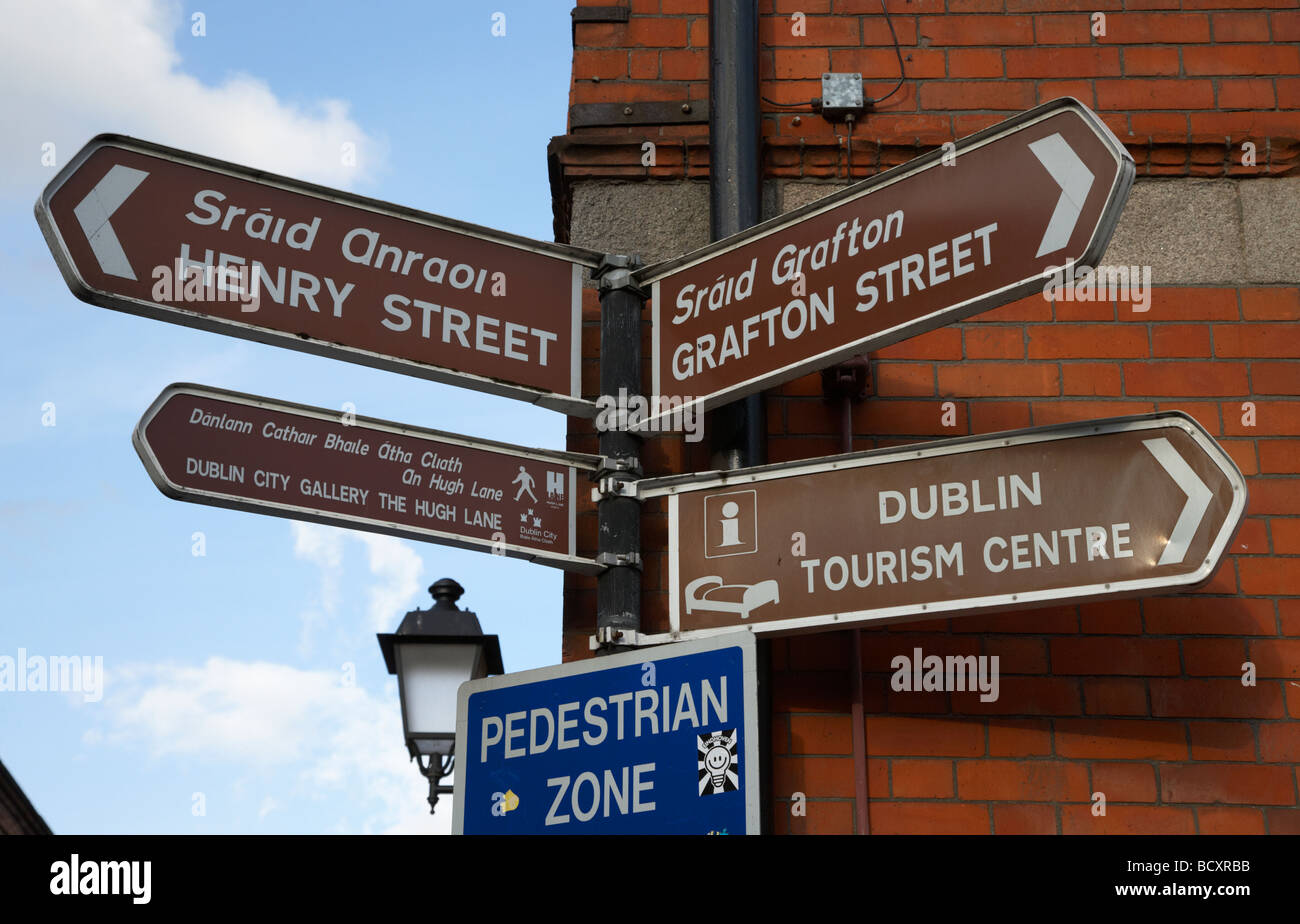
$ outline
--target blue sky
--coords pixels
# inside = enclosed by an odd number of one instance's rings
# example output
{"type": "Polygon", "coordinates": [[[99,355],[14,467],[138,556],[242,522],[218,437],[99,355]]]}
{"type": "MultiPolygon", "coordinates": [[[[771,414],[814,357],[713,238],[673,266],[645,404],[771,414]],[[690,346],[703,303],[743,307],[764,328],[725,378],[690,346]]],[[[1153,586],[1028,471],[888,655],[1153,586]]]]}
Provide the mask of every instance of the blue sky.
{"type": "Polygon", "coordinates": [[[564,131],[571,57],[569,0],[330,3],[0,0],[0,292],[1,354],[0,449],[0,656],[100,656],[106,672],[102,700],[71,693],[0,691],[0,757],[57,833],[435,832],[449,828],[450,799],[432,819],[423,800],[428,788],[404,753],[395,683],[387,674],[373,633],[393,630],[406,610],[430,603],[425,587],[443,575],[459,579],[486,632],[500,634],[506,669],[523,670],[560,661],[561,573],[527,562],[173,501],[156,491],[130,445],[131,430],[152,399],[172,381],[190,381],[325,407],[352,402],[361,414],[532,446],[563,448],[564,417],[517,402],[105,310],[75,300],[60,277],[33,218],[32,205],[57,168],[41,164],[50,142],[59,168],[97,132],[123,133],[532,237],[552,239],[545,144],[564,131]],[[358,164],[344,168],[336,154],[344,140],[357,144],[358,164]],[[505,13],[505,36],[490,34],[494,12],[505,13]],[[207,35],[192,36],[193,13],[202,11],[207,35]],[[193,533],[204,533],[206,555],[192,555],[193,533]],[[42,425],[45,404],[54,404],[54,426],[42,425]]]}

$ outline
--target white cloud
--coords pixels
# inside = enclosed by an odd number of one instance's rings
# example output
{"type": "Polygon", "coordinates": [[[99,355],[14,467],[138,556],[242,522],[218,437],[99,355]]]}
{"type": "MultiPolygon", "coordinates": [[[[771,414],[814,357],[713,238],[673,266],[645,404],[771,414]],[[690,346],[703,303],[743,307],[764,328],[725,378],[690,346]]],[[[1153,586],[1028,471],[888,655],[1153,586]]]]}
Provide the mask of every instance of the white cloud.
{"type": "MultiPolygon", "coordinates": [[[[344,188],[375,177],[387,155],[382,141],[366,133],[350,116],[347,102],[325,98],[303,107],[279,99],[263,78],[237,72],[210,86],[185,70],[179,42],[203,42],[191,36],[189,14],[172,0],[45,0],[3,3],[4,28],[0,30],[0,89],[6,102],[0,120],[0,192],[27,196],[47,182],[52,172],[40,163],[43,143],[55,142],[60,167],[93,135],[102,132],[123,133],[282,174],[344,188]],[[342,153],[344,143],[355,144],[356,166],[345,165],[342,153]]],[[[207,29],[238,29],[240,24],[211,9],[207,29]]]]}
{"type": "Polygon", "coordinates": [[[343,539],[346,533],[339,529],[306,522],[293,521],[291,525],[294,543],[293,551],[296,558],[317,565],[321,571],[320,603],[326,612],[332,614],[337,610],[340,596],[339,579],[343,561],[343,539]]]}
{"type": "Polygon", "coordinates": [[[389,536],[357,533],[355,537],[363,542],[369,550],[369,567],[372,574],[382,580],[369,590],[370,601],[368,611],[371,629],[382,632],[393,631],[398,615],[408,610],[421,589],[421,575],[425,567],[422,559],[406,542],[389,536]]]}
{"type": "Polygon", "coordinates": [[[294,542],[294,557],[317,566],[320,572],[320,582],[317,598],[300,611],[299,653],[305,657],[313,652],[317,634],[333,619],[338,610],[341,597],[340,582],[342,571],[344,530],[308,523],[295,521],[290,524],[294,542]]]}
{"type": "MultiPolygon", "coordinates": [[[[143,745],[156,760],[203,758],[208,764],[229,766],[234,786],[261,786],[259,805],[249,813],[248,828],[272,815],[286,820],[307,801],[317,813],[323,804],[347,806],[346,817],[320,824],[325,828],[373,833],[429,833],[450,831],[451,798],[443,798],[434,817],[428,813],[428,785],[407,756],[395,681],[387,678],[381,695],[347,683],[338,669],[305,669],[277,663],[210,658],[202,664],[150,664],[120,669],[105,681],[104,728],[87,732],[86,745],[143,745]],[[277,779],[286,791],[273,791],[277,779]]],[[[303,615],[303,642],[327,628],[355,643],[360,630],[372,658],[378,658],[369,629],[390,630],[419,593],[424,562],[413,548],[398,539],[302,522],[291,522],[294,558],[313,564],[320,572],[320,591],[303,615]],[[349,538],[367,549],[368,586],[353,587],[346,581],[349,538]],[[368,602],[364,620],[349,616],[351,598],[363,593],[368,602]]]]}
{"type": "MultiPolygon", "coordinates": [[[[290,775],[289,793],[261,794],[255,820],[290,817],[295,805],[310,802],[317,813],[322,803],[347,806],[346,817],[322,825],[333,830],[372,833],[444,833],[450,830],[451,798],[441,800],[437,816],[428,815],[427,786],[405,751],[395,679],[387,678],[382,696],[345,683],[343,671],[299,668],[286,664],[212,657],[200,665],[156,664],[120,669],[105,681],[105,728],[87,733],[85,744],[143,744],[155,759],[202,757],[206,762],[230,764],[236,782],[253,775],[266,793],[272,781],[290,775]]],[[[317,599],[303,613],[303,641],[327,627],[349,637],[364,629],[367,649],[377,659],[369,629],[390,630],[419,593],[424,563],[414,549],[402,540],[296,521],[291,524],[294,557],[317,566],[321,577],[317,599]],[[373,579],[364,590],[368,603],[365,619],[348,617],[348,601],[363,589],[351,590],[345,579],[349,538],[367,548],[366,566],[373,579]]]]}
{"type": "Polygon", "coordinates": [[[237,761],[261,765],[280,764],[305,758],[303,747],[313,739],[301,734],[282,735],[286,727],[298,727],[308,731],[320,723],[327,712],[339,712],[360,707],[366,694],[357,687],[340,687],[337,676],[325,671],[305,671],[290,666],[263,662],[243,662],[214,657],[200,666],[158,665],[133,668],[112,677],[124,691],[113,700],[114,721],[121,730],[147,733],[154,756],[200,752],[214,748],[237,761]]]}
{"type": "Polygon", "coordinates": [[[438,817],[429,817],[426,801],[427,784],[410,762],[404,748],[398,702],[391,689],[382,697],[342,684],[337,672],[301,669],[282,664],[211,657],[200,666],[167,664],[139,666],[114,673],[105,701],[108,730],[99,741],[117,744],[143,743],[154,758],[201,757],[211,767],[229,765],[268,779],[287,768],[294,780],[290,795],[262,797],[256,818],[293,807],[285,800],[342,802],[357,813],[349,829],[363,833],[429,833],[449,830],[450,798],[440,803],[438,817]]]}
{"type": "Polygon", "coordinates": [[[376,578],[367,591],[368,600],[366,629],[383,632],[392,631],[400,618],[416,601],[422,586],[421,576],[425,568],[423,560],[409,543],[392,537],[309,523],[295,522],[291,524],[295,558],[315,564],[321,572],[317,606],[302,611],[301,651],[305,653],[312,651],[316,634],[337,617],[341,606],[341,581],[344,565],[344,543],[349,537],[367,548],[369,573],[376,578]]]}

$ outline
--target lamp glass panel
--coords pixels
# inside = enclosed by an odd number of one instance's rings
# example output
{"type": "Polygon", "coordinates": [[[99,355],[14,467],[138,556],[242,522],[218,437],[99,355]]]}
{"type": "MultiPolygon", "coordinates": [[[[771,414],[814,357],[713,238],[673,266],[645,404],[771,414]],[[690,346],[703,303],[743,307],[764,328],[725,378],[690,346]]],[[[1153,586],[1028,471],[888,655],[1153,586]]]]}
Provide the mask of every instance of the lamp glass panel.
{"type": "Polygon", "coordinates": [[[403,643],[399,640],[397,644],[400,681],[403,685],[407,734],[436,733],[454,733],[456,729],[457,692],[461,684],[480,675],[481,646],[477,644],[457,644],[403,643]]]}

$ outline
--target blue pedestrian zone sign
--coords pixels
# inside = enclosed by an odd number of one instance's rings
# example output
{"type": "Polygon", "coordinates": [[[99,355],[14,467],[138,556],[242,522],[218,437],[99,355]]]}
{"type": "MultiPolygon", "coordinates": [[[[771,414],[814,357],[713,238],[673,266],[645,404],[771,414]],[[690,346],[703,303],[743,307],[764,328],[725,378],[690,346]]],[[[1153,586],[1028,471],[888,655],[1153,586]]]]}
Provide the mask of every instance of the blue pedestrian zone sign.
{"type": "Polygon", "coordinates": [[[738,632],[464,683],[458,698],[453,832],[468,834],[759,834],[759,794],[755,644],[752,633],[738,632]]]}

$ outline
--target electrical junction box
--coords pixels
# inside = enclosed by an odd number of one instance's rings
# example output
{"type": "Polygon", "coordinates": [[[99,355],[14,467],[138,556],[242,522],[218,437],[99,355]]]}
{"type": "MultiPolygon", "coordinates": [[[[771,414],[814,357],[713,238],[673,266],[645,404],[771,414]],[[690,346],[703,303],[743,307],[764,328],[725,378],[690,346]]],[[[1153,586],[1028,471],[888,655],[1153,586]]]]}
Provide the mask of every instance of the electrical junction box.
{"type": "Polygon", "coordinates": [[[822,79],[821,114],[829,121],[844,121],[850,116],[856,117],[865,111],[862,77],[861,73],[824,73],[822,79]]]}

